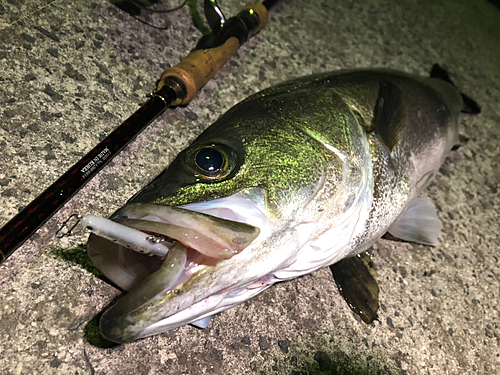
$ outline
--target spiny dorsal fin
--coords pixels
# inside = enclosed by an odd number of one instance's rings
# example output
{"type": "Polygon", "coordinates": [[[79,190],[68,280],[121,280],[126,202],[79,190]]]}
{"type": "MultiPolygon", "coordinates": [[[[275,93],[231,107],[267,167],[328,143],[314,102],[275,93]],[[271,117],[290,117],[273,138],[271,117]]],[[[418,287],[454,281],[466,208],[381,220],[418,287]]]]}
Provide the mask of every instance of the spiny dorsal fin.
{"type": "Polygon", "coordinates": [[[379,290],[374,265],[368,252],[364,252],[351,258],[346,258],[330,266],[330,268],[340,293],[352,311],[356,313],[365,323],[370,324],[373,320],[377,319],[377,311],[379,307],[379,290]]]}
{"type": "Polygon", "coordinates": [[[440,79],[449,83],[456,87],[454,83],[451,79],[447,70],[442,67],[438,64],[434,64],[431,70],[430,75],[431,78],[435,78],[440,79]]]}
{"type": "Polygon", "coordinates": [[[388,81],[382,81],[380,85],[380,91],[374,112],[373,122],[370,130],[380,137],[386,146],[392,151],[395,149],[401,138],[405,127],[405,113],[403,105],[402,95],[400,89],[392,83],[388,81]]]}
{"type": "Polygon", "coordinates": [[[428,198],[413,198],[408,204],[388,230],[389,233],[395,237],[408,241],[435,246],[439,245],[438,238],[442,228],[442,221],[437,217],[435,205],[428,198]]]}

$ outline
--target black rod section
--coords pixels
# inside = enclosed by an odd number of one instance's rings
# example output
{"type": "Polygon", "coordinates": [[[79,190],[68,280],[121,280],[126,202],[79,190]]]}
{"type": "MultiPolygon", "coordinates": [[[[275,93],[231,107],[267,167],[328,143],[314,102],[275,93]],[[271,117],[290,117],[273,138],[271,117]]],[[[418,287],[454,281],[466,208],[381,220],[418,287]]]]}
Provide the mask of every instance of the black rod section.
{"type": "Polygon", "coordinates": [[[169,105],[177,99],[175,92],[170,87],[164,87],[153,95],[153,97],[74,165],[70,169],[20,212],[0,229],[0,264],[20,246],[41,226],[49,219],[93,177],[147,126],[167,109],[169,105]]]}
{"type": "MultiPolygon", "coordinates": [[[[94,176],[147,126],[171,105],[179,105],[185,98],[185,84],[174,77],[166,76],[169,81],[169,85],[161,85],[152,98],[79,161],[39,196],[0,229],[0,265],[41,226],[49,219],[94,176]]],[[[234,24],[232,28],[228,23],[220,33],[219,40],[225,40],[234,36],[238,38],[241,45],[258,25],[259,19],[254,16],[252,11],[248,9],[229,20],[234,24]]],[[[264,0],[262,4],[269,9],[279,0],[264,0]]],[[[215,45],[207,45],[203,48],[213,48],[215,45]]],[[[215,41],[217,36],[212,35],[215,41]]]]}

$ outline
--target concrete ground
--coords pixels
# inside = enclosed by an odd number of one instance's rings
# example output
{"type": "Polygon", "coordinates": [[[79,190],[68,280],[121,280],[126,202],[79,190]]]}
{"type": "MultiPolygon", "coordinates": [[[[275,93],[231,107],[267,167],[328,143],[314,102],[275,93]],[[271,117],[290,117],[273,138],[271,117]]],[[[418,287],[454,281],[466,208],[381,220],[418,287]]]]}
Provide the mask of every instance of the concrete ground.
{"type": "MultiPolygon", "coordinates": [[[[268,27],[245,45],[188,107],[169,111],[145,131],[35,235],[0,267],[0,374],[412,374],[500,374],[500,265],[498,251],[500,156],[498,152],[500,123],[500,10],[486,1],[426,0],[420,2],[389,0],[350,1],[284,0],[272,11],[268,27]],[[91,332],[92,319],[121,292],[90,273],[84,266],[65,260],[60,254],[79,254],[75,247],[87,240],[82,229],[72,237],[59,240],[53,234],[70,213],[109,215],[169,164],[176,153],[231,106],[253,92],[289,78],[343,68],[388,67],[425,75],[436,61],[446,67],[459,87],[482,104],[483,114],[461,121],[461,132],[470,141],[452,156],[427,192],[437,206],[444,225],[440,246],[434,248],[385,240],[378,241],[374,255],[379,275],[381,308],[379,320],[368,326],[356,319],[338,293],[328,268],[292,281],[278,284],[242,305],[216,316],[204,331],[188,326],[130,344],[103,349],[86,340],[84,332],[91,332]]],[[[186,8],[173,14],[148,16],[150,22],[168,29],[162,31],[141,23],[104,0],[84,1],[59,0],[41,11],[30,13],[49,2],[0,0],[0,225],[5,223],[138,107],[164,68],[177,63],[192,48],[200,36],[186,8]],[[8,25],[27,14],[25,20],[8,25]]],[[[233,14],[243,5],[242,1],[219,1],[227,14],[233,14]]]]}

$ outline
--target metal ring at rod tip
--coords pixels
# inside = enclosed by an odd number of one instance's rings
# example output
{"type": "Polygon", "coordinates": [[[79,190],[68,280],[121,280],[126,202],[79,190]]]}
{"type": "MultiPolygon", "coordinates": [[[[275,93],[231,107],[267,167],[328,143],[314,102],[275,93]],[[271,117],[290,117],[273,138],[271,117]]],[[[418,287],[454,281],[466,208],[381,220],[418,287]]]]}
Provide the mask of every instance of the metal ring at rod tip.
{"type": "Polygon", "coordinates": [[[70,236],[72,231],[80,222],[82,218],[82,215],[78,214],[72,214],[63,222],[61,226],[56,233],[56,237],[58,238],[62,238],[66,236],[70,236]],[[72,218],[76,218],[76,222],[70,227],[68,224],[72,218]],[[64,228],[67,228],[67,232],[63,232],[64,228]]]}

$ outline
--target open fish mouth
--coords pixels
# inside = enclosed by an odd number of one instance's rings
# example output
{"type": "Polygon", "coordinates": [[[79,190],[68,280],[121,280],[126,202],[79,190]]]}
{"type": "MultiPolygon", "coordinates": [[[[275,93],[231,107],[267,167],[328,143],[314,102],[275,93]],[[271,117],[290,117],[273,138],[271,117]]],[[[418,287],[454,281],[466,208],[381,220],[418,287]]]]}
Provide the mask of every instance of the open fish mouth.
{"type": "Polygon", "coordinates": [[[109,219],[93,216],[82,217],[82,224],[93,233],[89,237],[87,248],[89,255],[97,268],[108,278],[122,289],[130,292],[103,314],[100,325],[102,334],[113,341],[122,342],[135,339],[141,329],[156,321],[152,311],[157,309],[158,300],[166,301],[180,292],[183,287],[206,269],[231,258],[249,246],[259,235],[260,229],[249,224],[217,217],[183,208],[164,206],[153,204],[134,203],[126,206],[118,211],[109,219]]]}

